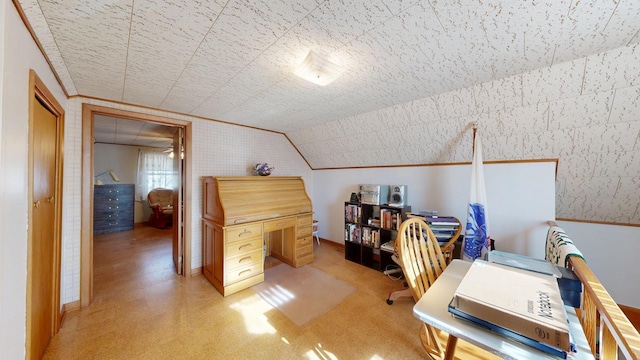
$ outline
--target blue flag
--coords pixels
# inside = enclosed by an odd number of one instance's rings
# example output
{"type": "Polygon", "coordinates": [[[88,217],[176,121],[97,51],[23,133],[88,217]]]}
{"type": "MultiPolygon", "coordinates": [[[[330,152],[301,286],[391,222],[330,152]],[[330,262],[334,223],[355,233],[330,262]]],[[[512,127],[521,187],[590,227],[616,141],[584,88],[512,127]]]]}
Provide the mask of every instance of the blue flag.
{"type": "Polygon", "coordinates": [[[487,213],[486,191],[485,187],[483,169],[482,146],[478,134],[476,134],[474,142],[474,152],[471,173],[471,182],[467,221],[463,249],[463,259],[471,261],[479,258],[486,259],[490,243],[490,237],[487,213]]]}

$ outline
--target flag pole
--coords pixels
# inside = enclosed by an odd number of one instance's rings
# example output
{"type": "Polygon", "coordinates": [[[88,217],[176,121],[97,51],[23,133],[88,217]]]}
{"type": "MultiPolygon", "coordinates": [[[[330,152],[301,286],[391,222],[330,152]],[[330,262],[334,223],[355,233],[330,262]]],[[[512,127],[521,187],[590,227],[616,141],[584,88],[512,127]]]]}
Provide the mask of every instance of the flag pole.
{"type": "Polygon", "coordinates": [[[472,153],[476,152],[475,151],[475,139],[477,134],[478,124],[476,120],[473,124],[473,131],[472,148],[472,153]]]}

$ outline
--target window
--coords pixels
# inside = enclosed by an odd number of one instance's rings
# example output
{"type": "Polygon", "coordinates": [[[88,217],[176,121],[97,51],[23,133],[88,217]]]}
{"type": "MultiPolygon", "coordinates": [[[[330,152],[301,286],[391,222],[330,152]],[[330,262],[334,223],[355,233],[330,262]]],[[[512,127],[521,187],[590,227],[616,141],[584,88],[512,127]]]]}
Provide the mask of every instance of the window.
{"type": "Polygon", "coordinates": [[[176,174],[173,169],[173,159],[168,156],[163,150],[151,149],[140,149],[138,159],[138,167],[136,193],[136,199],[141,200],[145,200],[150,190],[157,188],[166,188],[173,189],[175,185],[176,174]]]}

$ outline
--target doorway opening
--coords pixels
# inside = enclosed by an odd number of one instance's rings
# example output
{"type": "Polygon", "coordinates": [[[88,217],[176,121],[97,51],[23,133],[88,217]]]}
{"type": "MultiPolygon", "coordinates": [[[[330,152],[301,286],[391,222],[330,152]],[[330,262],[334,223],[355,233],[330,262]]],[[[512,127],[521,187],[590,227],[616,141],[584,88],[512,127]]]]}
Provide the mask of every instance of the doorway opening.
{"type": "Polygon", "coordinates": [[[175,163],[177,178],[178,178],[174,197],[174,211],[172,229],[174,233],[173,255],[177,274],[191,276],[191,236],[190,219],[191,189],[190,185],[191,153],[191,122],[95,105],[83,104],[82,133],[82,215],[81,238],[80,301],[81,308],[89,305],[93,298],[93,271],[94,191],[95,174],[94,159],[94,138],[96,134],[96,118],[106,117],[122,119],[128,121],[156,124],[172,128],[178,136],[174,136],[173,147],[181,149],[181,155],[175,163]]]}

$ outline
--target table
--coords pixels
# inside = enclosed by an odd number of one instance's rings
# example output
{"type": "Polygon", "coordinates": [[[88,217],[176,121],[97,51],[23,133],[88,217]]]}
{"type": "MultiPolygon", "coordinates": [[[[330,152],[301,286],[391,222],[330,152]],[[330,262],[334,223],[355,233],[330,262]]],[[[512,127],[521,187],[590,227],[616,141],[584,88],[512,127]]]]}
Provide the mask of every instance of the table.
{"type": "MultiPolygon", "coordinates": [[[[465,320],[453,317],[448,311],[447,307],[452,298],[457,287],[471,266],[471,262],[454,259],[440,276],[421,298],[414,307],[414,315],[422,321],[449,334],[445,355],[445,359],[453,359],[457,337],[506,359],[559,359],[551,355],[505,337],[465,320]]],[[[594,359],[574,308],[565,306],[570,324],[570,330],[575,342],[577,352],[570,359],[594,359]]]]}

